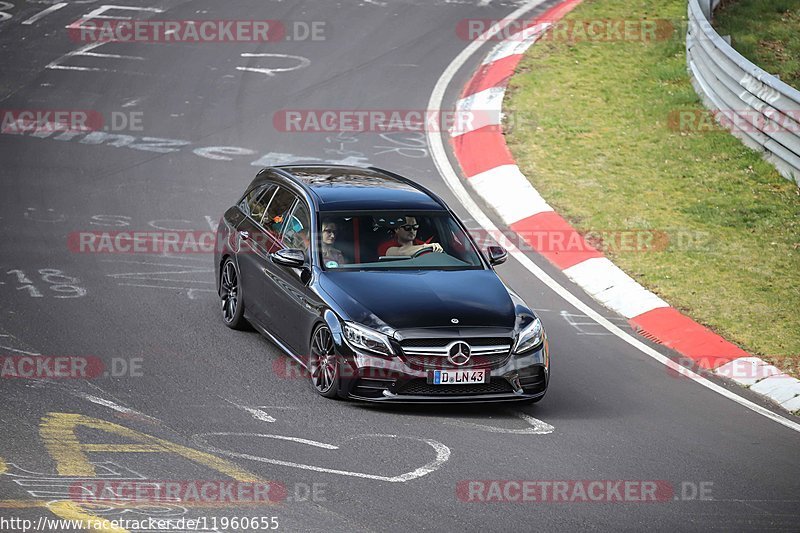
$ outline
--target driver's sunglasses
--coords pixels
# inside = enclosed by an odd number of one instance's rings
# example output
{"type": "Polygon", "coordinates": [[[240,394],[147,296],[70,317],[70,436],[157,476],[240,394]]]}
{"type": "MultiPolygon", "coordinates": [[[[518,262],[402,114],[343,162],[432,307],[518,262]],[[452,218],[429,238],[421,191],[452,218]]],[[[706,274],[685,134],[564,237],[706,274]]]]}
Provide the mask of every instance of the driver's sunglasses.
{"type": "Polygon", "coordinates": [[[405,225],[399,226],[403,229],[408,232],[409,232],[413,230],[415,231],[419,229],[420,225],[418,224],[411,225],[409,224],[410,225],[405,225]]]}

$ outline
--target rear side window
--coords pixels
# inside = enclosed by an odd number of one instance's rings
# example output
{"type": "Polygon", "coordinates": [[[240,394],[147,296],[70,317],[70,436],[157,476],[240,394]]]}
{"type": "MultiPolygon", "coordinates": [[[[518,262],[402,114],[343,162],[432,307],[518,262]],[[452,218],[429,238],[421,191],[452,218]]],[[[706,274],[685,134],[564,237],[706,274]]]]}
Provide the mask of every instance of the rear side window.
{"type": "Polygon", "coordinates": [[[282,187],[276,187],[277,190],[270,201],[265,214],[261,222],[263,227],[274,234],[276,238],[280,235],[285,226],[284,221],[297,198],[292,192],[282,187]]]}
{"type": "Polygon", "coordinates": [[[285,219],[283,224],[284,230],[282,237],[282,242],[286,247],[300,249],[308,253],[310,246],[310,216],[308,208],[303,201],[298,201],[295,205],[293,212],[285,219]]]}
{"type": "Polygon", "coordinates": [[[253,218],[256,222],[260,223],[263,217],[271,198],[274,193],[275,185],[270,184],[262,187],[257,187],[246,196],[243,200],[241,206],[246,213],[253,218]]]}

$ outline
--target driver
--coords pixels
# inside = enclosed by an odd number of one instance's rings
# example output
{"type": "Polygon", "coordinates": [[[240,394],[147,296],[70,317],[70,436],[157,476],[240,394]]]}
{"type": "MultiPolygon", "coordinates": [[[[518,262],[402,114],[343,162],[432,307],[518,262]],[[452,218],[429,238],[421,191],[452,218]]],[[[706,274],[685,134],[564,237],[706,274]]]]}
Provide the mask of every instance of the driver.
{"type": "Polygon", "coordinates": [[[433,252],[444,253],[443,247],[437,243],[420,243],[415,239],[419,228],[416,218],[412,216],[406,216],[404,225],[398,226],[394,231],[397,245],[388,248],[385,255],[390,256],[411,256],[423,249],[428,249],[433,252]]]}
{"type": "Polygon", "coordinates": [[[338,249],[334,247],[337,235],[337,225],[335,220],[328,218],[324,218],[321,224],[321,236],[323,264],[327,267],[335,267],[345,263],[345,259],[343,253],[338,249]]]}

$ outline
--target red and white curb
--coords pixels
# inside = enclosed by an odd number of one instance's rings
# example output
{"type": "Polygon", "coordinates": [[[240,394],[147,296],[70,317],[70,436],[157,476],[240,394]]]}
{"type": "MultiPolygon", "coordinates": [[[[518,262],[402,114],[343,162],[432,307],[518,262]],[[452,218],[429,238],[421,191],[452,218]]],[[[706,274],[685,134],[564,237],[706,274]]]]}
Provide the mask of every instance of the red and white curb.
{"type": "Polygon", "coordinates": [[[656,295],[647,290],[587,243],[581,235],[542,198],[516,165],[500,130],[503,97],[509,80],[525,52],[551,26],[583,0],[565,0],[533,20],[523,29],[497,45],[487,56],[465,87],[456,106],[458,111],[470,112],[477,121],[468,127],[451,132],[451,143],[464,175],[472,189],[495,210],[505,224],[525,242],[563,272],[597,301],[627,318],[632,327],[648,339],[663,344],[690,359],[699,367],[709,369],[773,400],[789,411],[800,411],[800,381],[744,351],[678,311],[656,295]],[[581,243],[563,250],[565,243],[581,243]]]}

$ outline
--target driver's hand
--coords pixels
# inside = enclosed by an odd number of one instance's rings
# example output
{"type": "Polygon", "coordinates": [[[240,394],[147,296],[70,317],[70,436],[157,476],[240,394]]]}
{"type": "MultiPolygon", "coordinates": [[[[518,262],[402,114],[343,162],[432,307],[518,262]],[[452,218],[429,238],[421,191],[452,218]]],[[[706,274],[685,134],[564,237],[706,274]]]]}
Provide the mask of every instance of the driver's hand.
{"type": "Polygon", "coordinates": [[[428,246],[432,249],[433,252],[442,253],[444,252],[443,248],[440,244],[436,243],[432,243],[428,246]]]}

